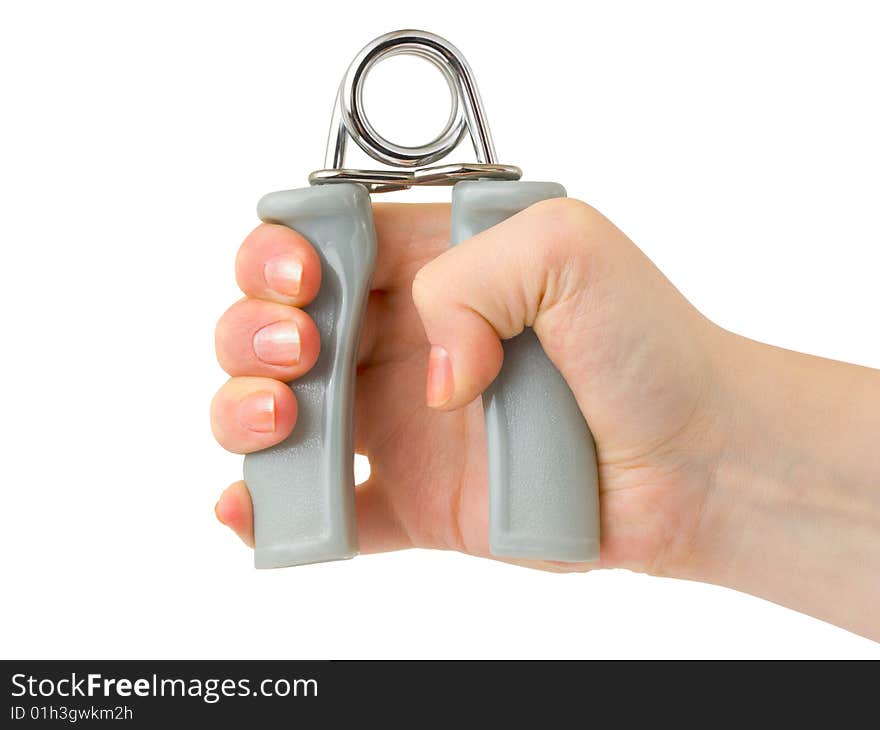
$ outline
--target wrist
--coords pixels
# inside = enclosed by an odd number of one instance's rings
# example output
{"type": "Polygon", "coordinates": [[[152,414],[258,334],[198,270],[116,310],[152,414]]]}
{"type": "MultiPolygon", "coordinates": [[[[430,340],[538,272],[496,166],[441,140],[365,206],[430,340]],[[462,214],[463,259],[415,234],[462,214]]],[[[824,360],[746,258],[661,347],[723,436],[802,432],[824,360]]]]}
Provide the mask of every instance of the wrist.
{"type": "Polygon", "coordinates": [[[875,371],[774,348],[719,330],[713,402],[715,430],[707,436],[712,456],[706,477],[705,494],[687,560],[681,564],[677,576],[715,583],[757,595],[863,633],[878,632],[877,620],[866,615],[880,598],[880,458],[875,441],[880,429],[880,375],[875,371]]]}

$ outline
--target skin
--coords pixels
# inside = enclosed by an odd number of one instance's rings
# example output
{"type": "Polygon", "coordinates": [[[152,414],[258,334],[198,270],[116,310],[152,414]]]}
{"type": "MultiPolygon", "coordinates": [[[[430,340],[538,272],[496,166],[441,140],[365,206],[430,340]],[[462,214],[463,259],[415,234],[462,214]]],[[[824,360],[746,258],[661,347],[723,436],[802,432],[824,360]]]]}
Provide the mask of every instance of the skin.
{"type": "MultiPolygon", "coordinates": [[[[594,432],[600,469],[602,562],[587,565],[518,560],[526,566],[566,572],[611,567],[715,583],[758,595],[880,640],[880,372],[773,348],[724,331],[701,315],[625,235],[594,209],[574,199],[542,202],[453,249],[449,249],[449,205],[375,204],[379,253],[358,361],[355,447],[371,461],[371,479],[356,488],[359,541],[363,553],[416,547],[450,549],[488,558],[487,470],[480,394],[500,370],[501,341],[533,325],[546,352],[568,382],[594,432]]],[[[296,425],[296,401],[284,382],[296,379],[314,365],[320,346],[317,330],[303,310],[320,288],[320,264],[308,242],[289,228],[263,224],[249,234],[238,255],[235,275],[245,296],[220,318],[216,334],[218,360],[231,377],[212,402],[212,427],[219,443],[236,454],[259,450],[283,440],[296,425]],[[288,334],[273,344],[266,327],[288,334]],[[289,336],[290,322],[298,329],[298,345],[289,336]]],[[[222,493],[215,509],[218,519],[253,546],[253,516],[246,484],[237,481],[222,493]]]]}

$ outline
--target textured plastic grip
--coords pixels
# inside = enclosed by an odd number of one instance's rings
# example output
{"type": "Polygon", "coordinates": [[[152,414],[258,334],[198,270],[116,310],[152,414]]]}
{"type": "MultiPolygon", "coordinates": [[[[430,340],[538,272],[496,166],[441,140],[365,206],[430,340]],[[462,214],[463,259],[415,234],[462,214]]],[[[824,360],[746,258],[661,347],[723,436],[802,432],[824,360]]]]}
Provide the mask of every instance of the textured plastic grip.
{"type": "Polygon", "coordinates": [[[321,351],[317,362],[310,372],[290,384],[298,402],[298,419],[291,436],[277,446],[246,456],[243,473],[253,500],[256,568],[273,568],[348,558],[358,553],[354,505],[353,446],[353,404],[357,348],[376,255],[376,240],[369,194],[358,184],[336,184],[267,194],[258,204],[258,216],[266,222],[283,224],[299,232],[313,244],[322,262],[322,280],[318,296],[305,310],[314,319],[321,336],[321,351]]]}
{"type": "MultiPolygon", "coordinates": [[[[520,335],[503,342],[504,358],[502,369],[483,397],[487,438],[490,491],[490,551],[495,556],[577,562],[599,559],[599,525],[598,482],[594,438],[565,380],[545,354],[532,328],[526,328],[520,335]]],[[[543,199],[565,197],[564,187],[553,183],[512,181],[465,181],[454,185],[451,236],[454,246],[543,199]]]]}

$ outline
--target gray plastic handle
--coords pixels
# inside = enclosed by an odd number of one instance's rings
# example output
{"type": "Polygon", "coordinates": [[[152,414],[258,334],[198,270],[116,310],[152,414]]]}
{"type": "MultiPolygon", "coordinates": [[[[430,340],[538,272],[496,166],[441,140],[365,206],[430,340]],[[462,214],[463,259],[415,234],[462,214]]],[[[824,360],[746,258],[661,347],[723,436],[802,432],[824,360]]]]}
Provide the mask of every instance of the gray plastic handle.
{"type": "MultiPolygon", "coordinates": [[[[483,395],[488,453],[490,501],[490,551],[495,556],[577,562],[599,559],[599,512],[596,455],[592,434],[565,380],[545,354],[532,328],[526,328],[521,334],[503,342],[504,356],[502,370],[483,395]]],[[[453,189],[451,236],[453,246],[491,227],[542,199],[565,197],[565,188],[555,183],[483,180],[459,182],[453,189]]]]}
{"type": "Polygon", "coordinates": [[[298,420],[291,436],[277,446],[245,456],[244,476],[253,500],[256,568],[273,568],[349,558],[358,553],[354,505],[353,444],[353,405],[357,348],[376,255],[376,240],[369,194],[359,184],[336,184],[267,194],[258,204],[258,216],[265,222],[280,223],[298,231],[312,243],[322,262],[322,281],[317,298],[305,309],[315,321],[321,337],[321,353],[313,369],[290,385],[298,400],[298,420]]]}

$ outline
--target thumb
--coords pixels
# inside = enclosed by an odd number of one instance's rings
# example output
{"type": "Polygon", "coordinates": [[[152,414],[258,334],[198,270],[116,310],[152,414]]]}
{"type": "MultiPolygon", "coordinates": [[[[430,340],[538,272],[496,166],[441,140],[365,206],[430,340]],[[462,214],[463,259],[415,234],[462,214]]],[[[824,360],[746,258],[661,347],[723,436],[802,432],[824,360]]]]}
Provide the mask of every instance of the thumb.
{"type": "Polygon", "coordinates": [[[540,202],[445,252],[418,271],[413,282],[413,298],[431,346],[427,386],[427,401],[429,406],[446,410],[458,408],[472,401],[494,380],[501,368],[503,353],[500,340],[514,337],[527,326],[535,326],[540,337],[539,319],[555,304],[567,298],[573,290],[586,287],[592,241],[601,238],[601,229],[611,224],[587,204],[571,199],[554,199],[540,202]]]}

